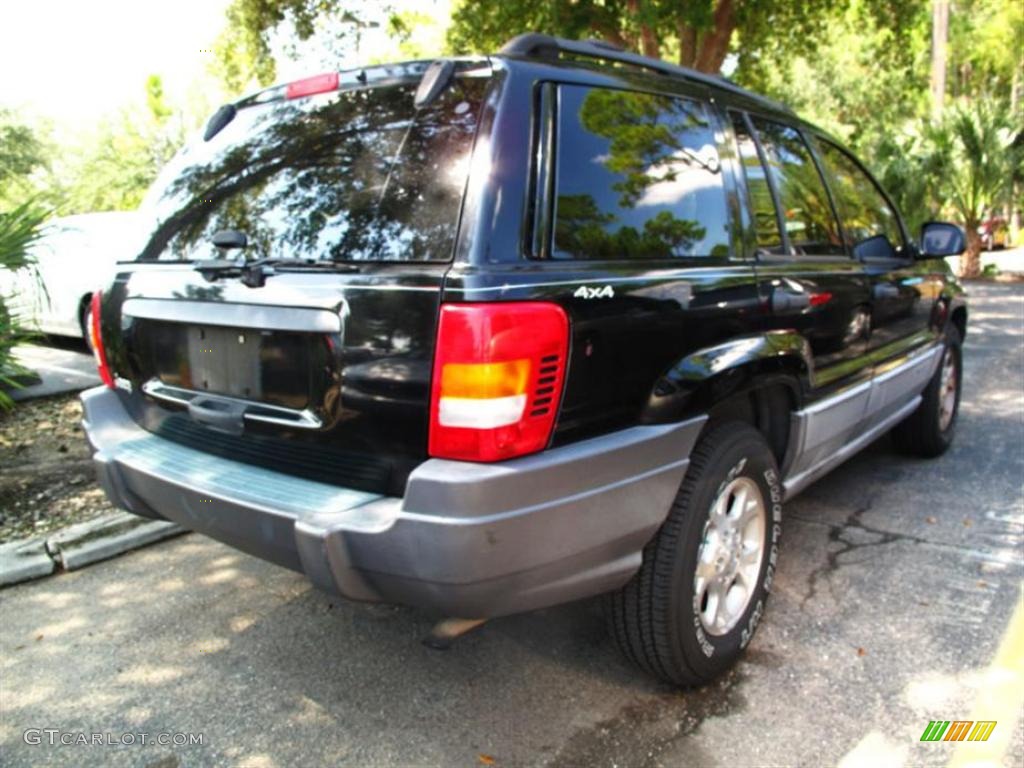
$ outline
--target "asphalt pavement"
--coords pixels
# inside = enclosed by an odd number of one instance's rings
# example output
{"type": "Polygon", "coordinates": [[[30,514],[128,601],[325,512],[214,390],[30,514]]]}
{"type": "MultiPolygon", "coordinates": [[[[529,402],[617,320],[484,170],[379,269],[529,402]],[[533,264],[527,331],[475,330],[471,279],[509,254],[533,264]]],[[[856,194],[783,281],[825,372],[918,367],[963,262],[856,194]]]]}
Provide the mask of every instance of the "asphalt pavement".
{"type": "Polygon", "coordinates": [[[0,762],[4,765],[269,766],[499,765],[610,766],[947,765],[951,759],[1020,766],[1024,761],[1021,715],[1024,685],[1021,591],[1024,566],[1024,285],[975,284],[965,352],[966,383],[956,444],[948,454],[933,462],[902,457],[885,437],[787,504],[780,566],[765,618],[741,665],[724,679],[699,691],[677,691],[651,681],[620,658],[604,628],[598,600],[492,621],[442,653],[422,646],[431,620],[411,609],[346,603],[316,591],[301,577],[192,533],[79,571],[0,591],[0,762]],[[929,720],[997,720],[987,743],[920,742],[929,720]],[[183,747],[140,742],[143,732],[151,743],[163,734],[189,734],[203,743],[183,747]],[[62,732],[69,741],[130,737],[136,744],[59,744],[62,732]]]}

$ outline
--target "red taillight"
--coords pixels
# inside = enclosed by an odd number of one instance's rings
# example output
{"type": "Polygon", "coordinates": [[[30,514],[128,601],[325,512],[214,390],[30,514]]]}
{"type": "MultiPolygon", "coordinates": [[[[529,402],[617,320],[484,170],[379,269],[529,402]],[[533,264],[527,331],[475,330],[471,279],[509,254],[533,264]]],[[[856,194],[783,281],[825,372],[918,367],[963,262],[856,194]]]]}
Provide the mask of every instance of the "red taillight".
{"type": "Polygon", "coordinates": [[[320,93],[337,90],[339,82],[339,76],[337,72],[332,72],[306,78],[287,84],[286,91],[286,99],[293,99],[320,93]]]}
{"type": "Polygon", "coordinates": [[[100,378],[107,387],[114,388],[114,379],[107,361],[101,333],[101,315],[102,291],[96,291],[93,295],[91,301],[90,321],[88,331],[90,335],[90,340],[96,361],[100,378]]]}
{"type": "Polygon", "coordinates": [[[448,304],[441,307],[432,383],[429,452],[433,457],[479,461],[497,461],[542,450],[548,444],[561,396],[568,345],[568,319],[563,309],[555,304],[539,302],[512,302],[484,304],[448,304]]]}
{"type": "Polygon", "coordinates": [[[834,295],[830,292],[818,292],[814,293],[811,293],[809,297],[809,304],[811,307],[815,307],[824,305],[831,301],[834,295]]]}

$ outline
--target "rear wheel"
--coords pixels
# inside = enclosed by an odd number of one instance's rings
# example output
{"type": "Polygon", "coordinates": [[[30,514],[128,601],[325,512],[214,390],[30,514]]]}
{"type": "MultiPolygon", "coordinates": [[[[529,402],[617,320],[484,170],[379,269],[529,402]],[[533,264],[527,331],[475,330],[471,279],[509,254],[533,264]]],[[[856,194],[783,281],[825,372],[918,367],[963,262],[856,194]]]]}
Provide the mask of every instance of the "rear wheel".
{"type": "Polygon", "coordinates": [[[646,671],[666,681],[681,685],[702,685],[730,668],[749,642],[761,618],[774,573],[780,534],[782,491],[774,458],[759,431],[744,423],[720,424],[703,437],[691,457],[690,466],[666,522],[645,549],[642,568],[626,586],[607,598],[607,612],[612,632],[624,654],[646,671]]]}
{"type": "Polygon", "coordinates": [[[921,404],[910,416],[893,429],[894,440],[900,449],[910,454],[928,458],[937,457],[946,451],[953,441],[960,402],[962,383],[962,354],[960,332],[951,323],[947,329],[940,365],[922,394],[921,404]]]}
{"type": "Polygon", "coordinates": [[[90,330],[92,319],[92,307],[91,296],[82,300],[79,311],[79,317],[80,325],[85,343],[90,352],[94,352],[90,330]]]}

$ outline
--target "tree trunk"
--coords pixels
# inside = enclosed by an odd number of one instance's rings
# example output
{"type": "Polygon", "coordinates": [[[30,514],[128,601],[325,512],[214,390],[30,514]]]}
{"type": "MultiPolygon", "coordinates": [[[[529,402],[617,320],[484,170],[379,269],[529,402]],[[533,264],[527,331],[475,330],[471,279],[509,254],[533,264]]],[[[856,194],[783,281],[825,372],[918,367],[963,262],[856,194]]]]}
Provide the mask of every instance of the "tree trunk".
{"type": "MultiPolygon", "coordinates": [[[[627,44],[624,48],[636,52],[640,52],[640,40],[639,36],[634,34],[628,30],[622,30],[621,35],[627,44]]],[[[626,5],[627,16],[631,18],[635,18],[639,11],[639,0],[627,0],[626,5]]]]}
{"type": "Polygon", "coordinates": [[[657,58],[660,54],[660,41],[657,34],[653,28],[648,25],[641,25],[640,38],[642,53],[646,56],[657,58]]]}
{"type": "Polygon", "coordinates": [[[680,52],[679,61],[680,65],[688,67],[694,67],[696,62],[697,30],[692,26],[681,22],[678,26],[678,35],[680,42],[680,52]]]}
{"type": "Polygon", "coordinates": [[[967,248],[961,258],[960,267],[960,276],[966,278],[974,278],[979,276],[981,272],[980,259],[980,254],[982,250],[982,243],[981,238],[977,231],[978,225],[978,221],[972,224],[967,224],[966,230],[967,238],[967,248]]]}
{"type": "MultiPolygon", "coordinates": [[[[1013,237],[1012,245],[1018,246],[1024,243],[1021,230],[1022,225],[1021,216],[1021,202],[1024,197],[1021,181],[1015,178],[1011,186],[1011,197],[1009,201],[1009,222],[1011,237],[1013,237]]],[[[1014,68],[1011,87],[1011,119],[1015,121],[1020,125],[1023,117],[1020,110],[1021,102],[1021,91],[1024,86],[1021,76],[1023,65],[1019,64],[1014,68]]]]}
{"type": "Polygon", "coordinates": [[[736,25],[734,0],[718,0],[713,13],[713,26],[702,38],[700,42],[700,49],[696,57],[695,68],[702,72],[713,74],[719,73],[728,51],[731,37],[736,25]]]}
{"type": "Polygon", "coordinates": [[[932,114],[934,120],[938,121],[942,115],[946,85],[947,44],[949,16],[949,0],[933,0],[932,43],[931,82],[932,114]]]}

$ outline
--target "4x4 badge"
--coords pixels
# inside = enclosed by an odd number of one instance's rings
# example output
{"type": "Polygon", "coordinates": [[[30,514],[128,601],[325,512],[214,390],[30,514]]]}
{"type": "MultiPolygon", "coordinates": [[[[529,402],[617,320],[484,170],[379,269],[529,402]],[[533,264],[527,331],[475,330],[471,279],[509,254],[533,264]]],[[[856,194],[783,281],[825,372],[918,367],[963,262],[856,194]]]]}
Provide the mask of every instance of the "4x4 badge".
{"type": "Polygon", "coordinates": [[[598,288],[592,288],[585,286],[581,286],[573,293],[573,297],[586,299],[605,298],[614,298],[614,292],[613,287],[608,285],[598,288]]]}

